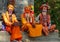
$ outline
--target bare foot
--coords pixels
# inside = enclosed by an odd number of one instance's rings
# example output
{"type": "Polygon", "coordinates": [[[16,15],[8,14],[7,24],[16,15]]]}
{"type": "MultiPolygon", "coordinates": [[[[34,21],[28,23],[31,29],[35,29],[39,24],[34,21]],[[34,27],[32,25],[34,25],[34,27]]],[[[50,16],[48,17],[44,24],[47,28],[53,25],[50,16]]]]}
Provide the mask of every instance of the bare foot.
{"type": "Polygon", "coordinates": [[[59,30],[54,30],[54,32],[59,32],[59,30]]]}

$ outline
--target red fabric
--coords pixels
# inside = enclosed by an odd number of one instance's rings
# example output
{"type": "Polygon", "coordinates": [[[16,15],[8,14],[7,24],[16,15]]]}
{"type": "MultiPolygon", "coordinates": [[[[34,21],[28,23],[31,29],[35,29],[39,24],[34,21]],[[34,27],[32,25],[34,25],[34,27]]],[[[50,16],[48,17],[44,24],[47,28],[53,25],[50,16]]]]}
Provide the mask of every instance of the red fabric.
{"type": "Polygon", "coordinates": [[[18,26],[13,26],[12,30],[11,31],[11,38],[9,39],[14,40],[22,40],[22,33],[20,31],[20,27],[18,26]]]}
{"type": "Polygon", "coordinates": [[[31,10],[30,13],[33,14],[34,14],[34,11],[31,10]]]}
{"type": "Polygon", "coordinates": [[[11,27],[7,26],[6,27],[6,31],[10,33],[11,33],[11,27]]]}
{"type": "Polygon", "coordinates": [[[14,40],[22,40],[22,33],[20,31],[20,27],[18,26],[14,26],[11,28],[10,26],[6,26],[6,31],[10,33],[11,33],[10,41],[11,39],[11,41],[14,40]]]}

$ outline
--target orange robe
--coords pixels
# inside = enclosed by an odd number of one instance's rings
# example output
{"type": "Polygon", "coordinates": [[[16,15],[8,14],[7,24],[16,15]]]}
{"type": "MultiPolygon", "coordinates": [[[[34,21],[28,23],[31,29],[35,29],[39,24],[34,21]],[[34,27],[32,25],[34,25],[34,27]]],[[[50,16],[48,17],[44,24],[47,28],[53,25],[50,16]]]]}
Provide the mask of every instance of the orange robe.
{"type": "Polygon", "coordinates": [[[35,28],[33,27],[32,26],[30,23],[27,23],[27,25],[26,23],[24,27],[22,27],[23,32],[25,30],[29,31],[28,32],[28,35],[31,37],[37,37],[42,36],[42,25],[40,24],[35,24],[35,28]]]}
{"type": "Polygon", "coordinates": [[[19,40],[17,39],[21,40],[22,39],[22,35],[20,31],[20,27],[18,26],[12,26],[13,23],[18,22],[16,17],[15,14],[12,14],[12,22],[10,21],[8,12],[2,14],[4,21],[6,25],[6,32],[7,30],[10,34],[11,32],[11,36],[10,40],[14,40],[16,39],[19,40]]]}

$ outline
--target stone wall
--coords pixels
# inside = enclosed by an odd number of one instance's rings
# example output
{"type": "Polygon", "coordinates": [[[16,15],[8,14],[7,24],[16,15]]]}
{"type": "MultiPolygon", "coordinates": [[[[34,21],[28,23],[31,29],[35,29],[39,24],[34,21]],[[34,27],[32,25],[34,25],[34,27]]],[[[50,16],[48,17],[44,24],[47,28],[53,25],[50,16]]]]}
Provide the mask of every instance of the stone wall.
{"type": "Polygon", "coordinates": [[[20,14],[22,14],[24,10],[24,7],[30,4],[33,4],[34,6],[34,0],[17,0],[19,1],[15,0],[15,12],[18,19],[20,18],[20,14]]]}

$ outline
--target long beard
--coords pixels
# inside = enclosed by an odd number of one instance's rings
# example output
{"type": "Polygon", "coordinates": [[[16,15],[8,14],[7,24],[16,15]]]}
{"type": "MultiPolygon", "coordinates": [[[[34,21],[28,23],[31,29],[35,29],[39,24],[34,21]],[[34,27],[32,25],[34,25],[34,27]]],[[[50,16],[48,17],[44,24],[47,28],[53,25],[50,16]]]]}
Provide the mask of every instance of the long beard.
{"type": "Polygon", "coordinates": [[[43,15],[45,16],[47,13],[46,12],[42,12],[43,15]]]}
{"type": "Polygon", "coordinates": [[[47,14],[47,10],[42,10],[42,14],[45,15],[47,14]]]}

